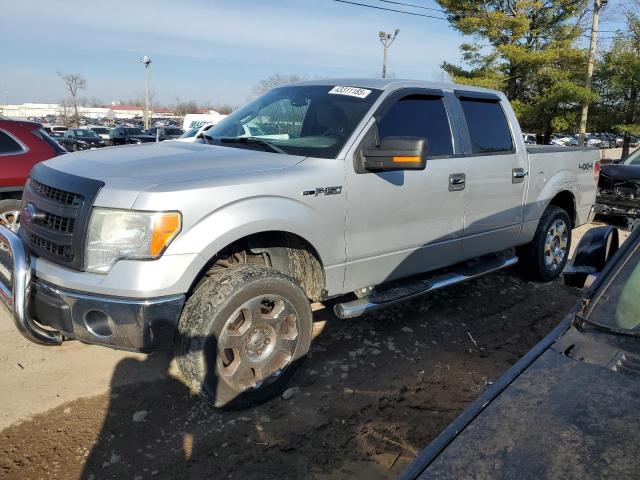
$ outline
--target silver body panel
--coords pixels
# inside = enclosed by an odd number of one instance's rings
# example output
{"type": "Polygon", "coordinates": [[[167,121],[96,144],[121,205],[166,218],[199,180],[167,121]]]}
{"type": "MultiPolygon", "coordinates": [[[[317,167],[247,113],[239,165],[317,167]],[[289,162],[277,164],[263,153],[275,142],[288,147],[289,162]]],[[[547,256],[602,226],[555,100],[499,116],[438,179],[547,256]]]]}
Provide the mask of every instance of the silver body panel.
{"type": "MultiPolygon", "coordinates": [[[[380,89],[384,91],[335,159],[319,159],[242,149],[172,141],[109,148],[66,155],[46,162],[50,168],[106,182],[94,204],[101,207],[147,210],[177,210],[183,213],[183,229],[160,259],[151,261],[121,260],[105,275],[74,271],[41,259],[34,259],[36,277],[62,288],[97,294],[144,298],[187,293],[206,263],[225,246],[248,235],[268,231],[288,232],[306,239],[316,250],[325,269],[327,294],[331,296],[451,264],[529,242],[548,202],[560,191],[569,190],[576,197],[576,226],[586,222],[596,194],[592,170],[581,170],[577,165],[598,161],[599,151],[558,148],[554,151],[527,152],[513,111],[503,95],[499,94],[512,131],[515,153],[499,155],[461,156],[428,160],[426,170],[356,175],[352,158],[379,105],[395,90],[407,88],[435,88],[452,93],[454,85],[407,81],[344,79],[300,83],[354,86],[380,89]],[[448,191],[448,176],[453,173],[467,173],[466,190],[448,191]],[[343,186],[341,195],[302,196],[302,191],[329,186],[343,186]],[[529,173],[521,183],[512,183],[512,170],[520,167],[529,173]]],[[[492,91],[464,86],[464,90],[492,91]]]]}

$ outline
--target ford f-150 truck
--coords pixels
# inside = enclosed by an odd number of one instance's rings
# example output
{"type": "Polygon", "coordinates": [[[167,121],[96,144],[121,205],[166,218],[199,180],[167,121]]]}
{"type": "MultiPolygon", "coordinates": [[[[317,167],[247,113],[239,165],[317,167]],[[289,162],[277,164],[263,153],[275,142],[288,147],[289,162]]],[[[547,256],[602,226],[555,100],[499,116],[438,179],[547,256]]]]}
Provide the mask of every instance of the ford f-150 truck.
{"type": "Polygon", "coordinates": [[[595,171],[598,150],[525,145],[514,113],[503,93],[472,87],[411,81],[350,79],[302,82],[273,89],[234,112],[205,133],[201,143],[166,142],[74,153],[35,166],[25,187],[18,234],[0,227],[0,295],[12,312],[15,325],[30,341],[55,346],[67,338],[123,349],[146,352],[173,346],[181,372],[190,386],[217,406],[239,406],[269,398],[283,390],[309,349],[312,335],[311,303],[334,298],[336,316],[347,318],[522,262],[528,275],[547,282],[557,278],[567,261],[572,228],[590,221],[596,193],[595,171]],[[262,134],[248,133],[247,123],[262,134]]]}

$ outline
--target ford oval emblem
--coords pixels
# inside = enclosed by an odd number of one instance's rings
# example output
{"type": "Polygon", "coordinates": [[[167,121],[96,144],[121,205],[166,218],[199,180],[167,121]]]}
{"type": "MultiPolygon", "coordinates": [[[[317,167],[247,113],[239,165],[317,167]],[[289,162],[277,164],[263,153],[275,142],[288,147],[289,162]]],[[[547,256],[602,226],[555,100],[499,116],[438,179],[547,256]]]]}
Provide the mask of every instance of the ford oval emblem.
{"type": "Polygon", "coordinates": [[[26,203],[22,209],[22,210],[20,218],[21,222],[25,223],[29,223],[33,221],[37,214],[37,210],[35,206],[31,203],[26,203]]]}

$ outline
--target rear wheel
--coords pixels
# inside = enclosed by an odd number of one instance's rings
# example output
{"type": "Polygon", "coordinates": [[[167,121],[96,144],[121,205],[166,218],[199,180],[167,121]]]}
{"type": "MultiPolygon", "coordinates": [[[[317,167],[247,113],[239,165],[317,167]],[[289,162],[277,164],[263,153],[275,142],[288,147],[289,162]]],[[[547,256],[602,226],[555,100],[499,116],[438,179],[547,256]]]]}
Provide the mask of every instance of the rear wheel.
{"type": "Polygon", "coordinates": [[[568,259],[572,233],[571,229],[572,223],[568,213],[563,209],[556,206],[550,205],[545,211],[539,223],[533,239],[528,245],[520,248],[518,252],[521,269],[526,276],[536,280],[551,281],[557,278],[563,270],[568,259]]]}
{"type": "Polygon", "coordinates": [[[5,200],[0,200],[0,225],[7,227],[11,230],[16,232],[19,224],[19,214],[21,207],[21,201],[16,199],[9,199],[5,200]]]}
{"type": "Polygon", "coordinates": [[[270,399],[283,391],[293,376],[299,364],[308,351],[311,339],[312,317],[309,301],[295,280],[266,266],[244,265],[224,272],[208,279],[199,285],[187,303],[180,319],[175,347],[178,366],[190,386],[218,407],[241,408],[270,399]]]}

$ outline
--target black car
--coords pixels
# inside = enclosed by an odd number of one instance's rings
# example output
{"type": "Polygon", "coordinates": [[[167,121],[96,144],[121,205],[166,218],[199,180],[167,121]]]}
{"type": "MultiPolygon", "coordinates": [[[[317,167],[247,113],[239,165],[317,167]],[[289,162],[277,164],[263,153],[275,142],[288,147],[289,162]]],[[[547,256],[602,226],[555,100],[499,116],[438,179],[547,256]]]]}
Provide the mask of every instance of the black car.
{"type": "Polygon", "coordinates": [[[155,136],[150,135],[140,128],[118,126],[110,131],[109,136],[112,145],[137,144],[157,141],[156,140],[155,136]]]}
{"type": "Polygon", "coordinates": [[[178,138],[185,132],[181,129],[176,127],[168,127],[153,127],[148,129],[148,133],[156,138],[160,141],[174,139],[178,138]]]}
{"type": "Polygon", "coordinates": [[[565,273],[565,283],[578,287],[592,282],[572,313],[473,403],[425,449],[403,475],[404,479],[636,479],[640,476],[640,409],[636,408],[640,392],[640,229],[633,234],[614,256],[618,243],[617,230],[610,226],[590,229],[577,247],[574,263],[565,273]]]}
{"type": "Polygon", "coordinates": [[[625,226],[630,230],[634,230],[640,223],[640,150],[636,150],[620,164],[609,164],[601,166],[598,195],[596,201],[596,212],[601,219],[616,225],[625,226]]]}
{"type": "Polygon", "coordinates": [[[55,140],[68,151],[75,151],[86,150],[94,148],[100,148],[105,146],[103,139],[93,131],[88,129],[73,128],[66,131],[62,137],[55,140]]]}

